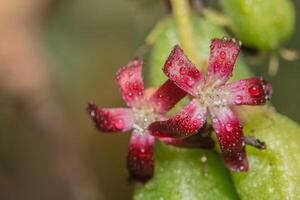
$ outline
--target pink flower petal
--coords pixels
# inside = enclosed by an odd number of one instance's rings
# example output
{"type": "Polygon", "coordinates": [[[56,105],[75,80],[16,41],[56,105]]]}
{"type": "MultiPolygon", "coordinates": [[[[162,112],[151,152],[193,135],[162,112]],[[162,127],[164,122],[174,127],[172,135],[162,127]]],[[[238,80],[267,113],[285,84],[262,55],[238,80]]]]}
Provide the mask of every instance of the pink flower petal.
{"type": "Polygon", "coordinates": [[[133,124],[133,115],[131,110],[126,108],[115,108],[111,109],[107,108],[99,108],[94,104],[90,103],[88,106],[87,110],[91,117],[95,123],[95,124],[100,131],[109,132],[123,132],[127,131],[131,129],[133,124]]]}
{"type": "Polygon", "coordinates": [[[193,88],[198,83],[201,78],[201,75],[199,71],[191,62],[185,55],[182,49],[177,45],[176,45],[170,54],[165,64],[163,69],[165,73],[169,78],[171,80],[179,87],[192,95],[196,96],[196,94],[193,88]]]}
{"type": "Polygon", "coordinates": [[[225,163],[231,171],[248,171],[248,163],[245,150],[245,145],[243,139],[243,132],[242,127],[240,123],[232,111],[227,107],[222,107],[218,108],[209,108],[209,111],[212,117],[212,123],[216,133],[225,163]]]}
{"type": "Polygon", "coordinates": [[[129,106],[133,106],[134,103],[142,98],[143,98],[144,92],[144,86],[142,76],[142,71],[143,61],[138,59],[133,59],[135,60],[130,61],[127,65],[123,67],[117,72],[116,77],[120,91],[122,95],[123,99],[127,104],[129,106]]]}
{"type": "Polygon", "coordinates": [[[127,164],[127,165],[131,178],[135,180],[143,183],[147,181],[152,177],[154,169],[153,153],[154,149],[154,144],[155,140],[153,136],[149,135],[140,135],[133,133],[130,140],[128,149],[127,164]]]}
{"type": "Polygon", "coordinates": [[[230,92],[230,94],[228,100],[229,104],[234,105],[260,105],[266,103],[266,101],[270,100],[270,99],[272,95],[272,85],[261,78],[255,78],[245,79],[234,82],[235,83],[228,84],[225,86],[230,92]]]}
{"type": "Polygon", "coordinates": [[[149,130],[150,130],[152,135],[160,137],[167,137],[182,138],[196,134],[201,127],[202,127],[205,122],[206,109],[200,108],[198,104],[196,99],[193,99],[188,105],[184,107],[182,111],[175,116],[165,121],[158,121],[153,123],[149,126],[149,130]]]}
{"type": "Polygon", "coordinates": [[[231,77],[234,65],[240,50],[240,44],[232,40],[222,39],[213,39],[211,43],[210,50],[210,56],[208,66],[208,77],[220,80],[220,83],[225,83],[231,77]]]}
{"type": "Polygon", "coordinates": [[[187,93],[174,84],[172,81],[168,80],[158,89],[157,89],[155,93],[151,96],[149,100],[154,104],[157,109],[157,112],[164,113],[168,111],[187,94],[187,93]]]}

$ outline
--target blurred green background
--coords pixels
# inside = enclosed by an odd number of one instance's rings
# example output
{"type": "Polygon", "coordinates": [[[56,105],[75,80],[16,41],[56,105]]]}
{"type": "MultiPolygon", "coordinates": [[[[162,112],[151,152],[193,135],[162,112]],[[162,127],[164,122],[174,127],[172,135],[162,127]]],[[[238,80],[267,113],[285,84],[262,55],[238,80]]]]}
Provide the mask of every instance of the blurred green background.
{"type": "MultiPolygon", "coordinates": [[[[159,18],[163,16],[165,12],[164,6],[161,2],[154,5],[143,4],[138,0],[88,0],[84,1],[76,0],[49,1],[45,0],[40,1],[34,0],[30,3],[20,4],[18,0],[10,1],[6,0],[0,3],[0,11],[10,10],[2,13],[1,30],[11,30],[14,34],[0,34],[4,39],[0,41],[16,41],[0,47],[0,79],[0,136],[0,199],[12,200],[17,199],[27,200],[74,199],[131,199],[131,186],[127,179],[126,161],[128,134],[99,134],[84,111],[88,101],[92,100],[103,107],[114,107],[123,105],[120,95],[114,80],[114,75],[118,68],[128,62],[135,54],[137,48],[141,46],[145,37],[159,18]],[[28,81],[46,77],[47,83],[43,87],[44,81],[37,81],[39,87],[32,94],[27,92],[23,93],[17,89],[25,84],[4,67],[17,59],[18,50],[7,51],[15,45],[22,45],[14,37],[23,41],[24,37],[19,35],[19,30],[23,30],[34,44],[34,48],[41,49],[46,72],[42,70],[41,74],[29,73],[32,65],[28,64],[28,69],[20,63],[15,71],[23,71],[19,77],[28,76],[28,81]],[[34,95],[41,93],[45,94],[45,104],[37,104],[29,99],[34,95]],[[8,92],[4,81],[9,81],[17,85],[14,92],[8,92]],[[62,136],[51,134],[56,124],[69,127],[58,131],[62,136]],[[58,110],[48,122],[47,113],[53,113],[58,110]],[[45,123],[39,127],[39,117],[43,118],[45,123]],[[32,106],[25,106],[31,102],[32,106]],[[28,19],[33,19],[32,24],[28,19]],[[44,109],[50,105],[50,109],[44,109]]],[[[262,63],[252,68],[257,75],[263,74],[273,85],[274,93],[272,101],[278,111],[288,116],[300,123],[299,105],[300,99],[299,87],[300,83],[300,61],[290,62],[280,60],[280,68],[277,76],[271,77],[266,73],[268,64],[266,60],[262,63]]],[[[297,20],[296,30],[293,36],[285,46],[291,49],[300,50],[300,26],[297,20]]],[[[296,7],[300,8],[300,1],[293,0],[296,7]]]]}

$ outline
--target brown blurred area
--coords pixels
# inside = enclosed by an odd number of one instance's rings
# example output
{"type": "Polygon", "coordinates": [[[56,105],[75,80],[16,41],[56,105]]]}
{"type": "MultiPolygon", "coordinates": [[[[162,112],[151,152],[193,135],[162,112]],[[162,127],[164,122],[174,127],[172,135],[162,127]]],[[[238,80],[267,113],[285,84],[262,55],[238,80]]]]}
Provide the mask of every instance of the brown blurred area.
{"type": "MultiPolygon", "coordinates": [[[[85,111],[86,103],[91,100],[100,105],[106,107],[124,106],[113,78],[116,70],[134,56],[136,50],[143,42],[144,38],[156,22],[163,14],[163,5],[158,4],[147,7],[132,0],[21,0],[0,0],[0,199],[9,200],[41,200],[60,199],[64,200],[131,199],[131,186],[127,180],[126,161],[128,134],[100,134],[94,127],[85,111]]],[[[275,88],[273,101],[277,109],[299,122],[300,118],[299,111],[300,94],[296,92],[299,88],[300,62],[288,62],[282,61],[279,73],[276,77],[269,77],[275,88]]],[[[300,31],[297,23],[297,31],[287,46],[296,50],[300,49],[300,39],[296,37],[300,31]]],[[[266,72],[266,66],[262,67],[254,67],[255,71],[260,74],[266,72]]],[[[294,1],[299,8],[300,2],[294,1]]]]}

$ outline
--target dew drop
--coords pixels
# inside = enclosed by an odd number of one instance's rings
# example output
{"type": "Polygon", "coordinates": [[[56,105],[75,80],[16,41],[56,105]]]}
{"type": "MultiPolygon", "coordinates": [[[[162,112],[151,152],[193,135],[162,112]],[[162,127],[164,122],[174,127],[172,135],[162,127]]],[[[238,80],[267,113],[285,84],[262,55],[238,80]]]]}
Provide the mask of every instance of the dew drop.
{"type": "Polygon", "coordinates": [[[95,111],[91,111],[90,114],[91,117],[95,117],[95,111]]]}
{"type": "Polygon", "coordinates": [[[201,162],[205,163],[207,161],[207,157],[206,156],[202,156],[201,158],[201,162]]]}
{"type": "Polygon", "coordinates": [[[226,124],[225,128],[227,132],[231,132],[233,129],[233,127],[231,123],[227,123],[229,124],[226,124]]]}
{"type": "Polygon", "coordinates": [[[235,60],[236,60],[237,56],[236,54],[232,54],[232,59],[235,60]]]}
{"type": "Polygon", "coordinates": [[[256,85],[252,86],[248,89],[249,93],[252,97],[256,97],[261,95],[262,91],[260,86],[256,85]]]}
{"type": "Polygon", "coordinates": [[[243,96],[239,95],[238,94],[235,98],[234,102],[238,105],[240,105],[243,101],[243,96]]]}
{"type": "Polygon", "coordinates": [[[169,66],[170,68],[172,64],[171,61],[168,60],[165,64],[165,67],[169,68],[169,66]]]}
{"type": "Polygon", "coordinates": [[[243,140],[242,145],[243,148],[244,146],[245,148],[246,144],[243,140]]]}
{"type": "Polygon", "coordinates": [[[187,80],[186,83],[188,86],[193,86],[195,82],[194,81],[194,80],[190,78],[190,79],[187,80]]]}
{"type": "Polygon", "coordinates": [[[177,81],[178,79],[179,78],[175,75],[172,75],[171,78],[173,81],[177,81]]]}
{"type": "Polygon", "coordinates": [[[186,68],[185,67],[181,67],[180,70],[179,70],[181,75],[185,75],[187,72],[186,68]]]}
{"type": "Polygon", "coordinates": [[[219,55],[221,59],[225,59],[226,57],[226,52],[224,51],[220,51],[219,55]]]}
{"type": "Polygon", "coordinates": [[[213,123],[217,123],[218,121],[218,119],[216,118],[214,118],[212,119],[213,123]]]}
{"type": "Polygon", "coordinates": [[[183,65],[184,63],[184,62],[181,58],[178,62],[179,65],[183,65]]]}
{"type": "Polygon", "coordinates": [[[121,119],[119,120],[115,123],[115,127],[118,129],[123,129],[124,125],[123,119],[122,121],[121,119]]]}
{"type": "Polygon", "coordinates": [[[175,118],[176,121],[178,121],[182,118],[178,115],[176,115],[175,118]]]}

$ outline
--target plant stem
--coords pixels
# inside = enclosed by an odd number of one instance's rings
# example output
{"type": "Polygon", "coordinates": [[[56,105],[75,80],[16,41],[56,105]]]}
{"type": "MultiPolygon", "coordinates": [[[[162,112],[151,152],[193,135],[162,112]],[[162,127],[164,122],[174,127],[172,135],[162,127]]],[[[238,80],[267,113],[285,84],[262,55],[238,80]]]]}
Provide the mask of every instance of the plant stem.
{"type": "Polygon", "coordinates": [[[197,53],[197,50],[195,42],[193,35],[193,31],[191,17],[191,11],[188,0],[171,0],[172,7],[173,13],[174,18],[175,18],[178,36],[180,44],[192,62],[202,69],[206,67],[204,66],[202,61],[199,57],[197,53]]]}

